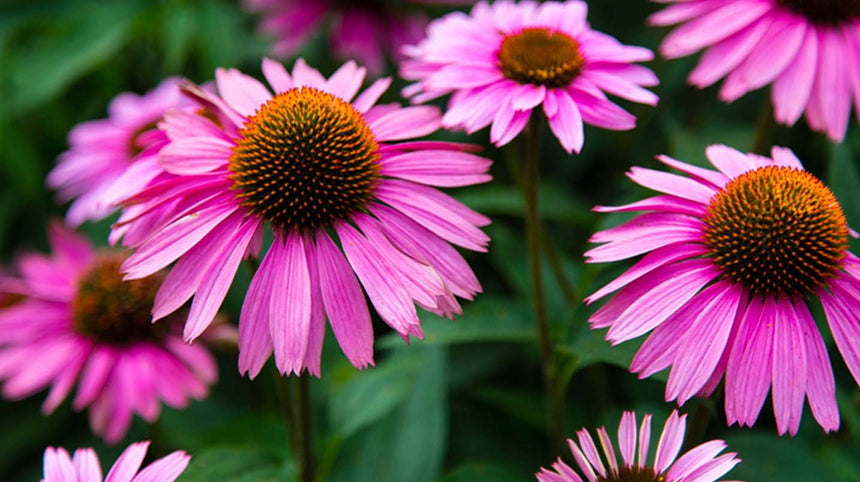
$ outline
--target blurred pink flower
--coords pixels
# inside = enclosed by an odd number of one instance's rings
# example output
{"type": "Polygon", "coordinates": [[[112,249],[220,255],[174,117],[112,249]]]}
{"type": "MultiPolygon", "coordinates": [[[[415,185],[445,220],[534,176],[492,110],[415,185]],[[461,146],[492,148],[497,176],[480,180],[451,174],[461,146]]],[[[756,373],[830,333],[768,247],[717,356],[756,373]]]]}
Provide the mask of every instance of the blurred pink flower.
{"type": "Polygon", "coordinates": [[[156,128],[156,123],[160,120],[167,109],[189,105],[178,89],[179,78],[167,78],[156,88],[142,96],[126,92],[115,97],[109,107],[109,118],[84,122],[73,128],[69,135],[70,149],[59,156],[57,166],[48,174],[47,184],[58,191],[58,197],[62,202],[72,201],[65,221],[71,226],[77,226],[84,222],[103,219],[117,210],[115,203],[144,186],[159,173],[155,154],[167,140],[163,133],[156,128]]]}
{"type": "Polygon", "coordinates": [[[623,45],[609,35],[592,30],[587,22],[587,4],[577,0],[538,3],[526,1],[518,3],[503,0],[490,4],[479,2],[468,15],[457,11],[430,23],[427,38],[417,45],[403,48],[407,58],[401,65],[401,74],[406,80],[418,81],[404,90],[405,95],[420,103],[452,92],[447,112],[441,121],[446,128],[464,128],[469,134],[492,124],[490,140],[498,146],[506,145],[523,130],[534,109],[541,105],[553,132],[567,152],[580,151],[584,141],[583,123],[614,130],[633,129],[636,118],[605,97],[609,93],[635,102],[656,105],[658,96],[642,87],[658,85],[658,80],[652,71],[633,62],[652,60],[653,54],[648,49],[623,45]]]}
{"type": "Polygon", "coordinates": [[[150,310],[161,276],[128,283],[122,282],[119,270],[123,255],[113,252],[95,252],[85,239],[56,224],[49,229],[53,255],[27,254],[20,257],[17,267],[22,277],[0,279],[0,290],[6,294],[0,313],[0,375],[3,396],[10,399],[22,399],[50,386],[50,391],[42,407],[44,414],[54,411],[69,394],[77,382],[78,389],[71,406],[77,411],[88,407],[91,429],[110,443],[118,442],[127,432],[134,412],[150,423],[159,418],[160,401],[178,409],[187,405],[189,398],[202,399],[207,395],[208,386],[217,380],[217,369],[214,358],[201,344],[186,345],[173,330],[178,325],[169,321],[153,325],[150,310]]]}
{"type": "MultiPolygon", "coordinates": [[[[622,465],[618,465],[618,460],[609,435],[604,426],[597,429],[598,437],[603,453],[604,464],[593,439],[585,428],[577,432],[578,444],[569,438],[568,444],[579,469],[585,480],[592,482],[713,482],[728,472],[741,461],[734,452],[719,455],[727,446],[723,440],[712,440],[695,447],[678,457],[684,440],[687,414],[680,416],[674,410],[665,424],[658,443],[652,465],[647,464],[651,432],[651,414],[645,415],[637,433],[635,412],[624,412],[618,430],[618,445],[622,458],[622,465]]],[[[560,458],[552,466],[553,471],[543,468],[535,475],[540,482],[583,482],[583,478],[560,458]]]]}
{"type": "Polygon", "coordinates": [[[707,148],[706,155],[717,171],[700,168],[661,155],[657,159],[688,177],[634,166],[628,175],[636,183],[664,194],[620,207],[597,207],[598,212],[648,211],[617,227],[596,233],[590,241],[603,244],[586,253],[589,262],[609,262],[647,254],[622,275],[586,299],[588,304],[620,289],[618,293],[591,317],[592,328],[609,328],[607,337],[614,345],[652,332],[632,362],[631,370],[644,378],[671,366],[665,398],[683,403],[696,394],[709,395],[725,377],[725,409],[728,422],[751,426],[756,420],[771,386],[774,411],[779,433],[797,433],[806,397],[813,415],[826,432],[840,427],[833,373],[823,339],[806,303],[816,297],[822,302],[831,333],[851,373],[860,385],[860,262],[847,248],[850,230],[838,201],[824,184],[805,170],[790,149],[773,147],[771,159],[718,145],[707,148]]]}
{"type": "Polygon", "coordinates": [[[725,77],[720,93],[721,100],[732,102],[748,92],[772,84],[771,94],[776,121],[792,126],[805,111],[808,124],[813,130],[824,132],[835,142],[843,141],[850,120],[852,99],[856,114],[860,120],[860,1],[851,0],[657,0],[671,5],[649,18],[651,25],[683,24],[667,36],[660,48],[662,54],[669,58],[683,57],[705,49],[705,53],[689,77],[689,82],[700,88],[708,87],[725,77]]]}
{"type": "Polygon", "coordinates": [[[47,447],[44,456],[44,477],[41,482],[114,482],[174,482],[188,466],[190,456],[179,450],[155,461],[140,471],[140,469],[150,443],[146,441],[131,444],[120,456],[108,472],[107,478],[103,480],[101,465],[93,448],[77,449],[72,458],[64,448],[47,447]]]}
{"type": "Polygon", "coordinates": [[[260,82],[233,69],[216,71],[217,96],[187,85],[184,89],[217,116],[218,123],[184,111],[170,111],[161,126],[172,141],[160,151],[160,165],[173,177],[152,184],[131,201],[144,213],[129,222],[146,226],[147,237],[125,242],[136,249],[122,267],[129,279],[144,278],[176,261],[157,295],[153,312],[156,319],[168,315],[194,296],[184,333],[186,341],[194,340],[212,321],[243,258],[259,254],[264,226],[272,226],[274,240],[252,280],[241,311],[239,327],[239,371],[256,376],[272,352],[280,373],[300,373],[305,369],[318,376],[326,316],[346,357],[359,369],[373,363],[373,328],[364,296],[365,292],[382,319],[404,338],[423,336],[414,304],[448,318],[461,311],[455,296],[470,299],[482,289],[465,260],[449,243],[483,252],[489,239],[479,228],[490,221],[434,188],[464,186],[488,181],[490,161],[470,153],[476,146],[436,141],[395,142],[426,136],[438,130],[441,115],[436,107],[402,107],[396,104],[374,105],[390,84],[390,78],[379,79],[357,97],[366,71],[350,60],[328,79],[299,59],[290,75],[280,63],[266,59],[261,68],[274,94],[260,82]]]}
{"type": "Polygon", "coordinates": [[[401,46],[419,40],[428,21],[426,16],[418,12],[410,12],[406,7],[410,4],[469,4],[473,2],[460,0],[423,0],[360,2],[329,0],[242,0],[248,10],[261,12],[264,18],[260,26],[261,32],[276,38],[271,54],[280,58],[292,57],[326,24],[331,27],[330,37],[331,47],[341,60],[353,59],[366,67],[372,75],[379,75],[384,71],[386,54],[391,53],[397,61],[401,46]]]}

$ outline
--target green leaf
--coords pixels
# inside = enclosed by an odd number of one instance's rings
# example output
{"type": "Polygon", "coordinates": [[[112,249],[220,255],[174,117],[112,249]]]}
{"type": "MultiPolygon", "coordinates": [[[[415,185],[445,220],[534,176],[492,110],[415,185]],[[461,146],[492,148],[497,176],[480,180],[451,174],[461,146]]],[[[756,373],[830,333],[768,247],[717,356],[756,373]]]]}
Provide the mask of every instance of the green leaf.
{"type": "Polygon", "coordinates": [[[233,447],[231,448],[210,448],[198,453],[192,453],[191,461],[179,480],[185,482],[208,482],[218,480],[228,480],[236,482],[275,482],[289,480],[295,480],[297,471],[291,461],[251,447],[233,447]]]}
{"type": "Polygon", "coordinates": [[[89,70],[113,56],[123,47],[129,29],[141,5],[133,0],[110,2],[86,2],[80,3],[60,17],[58,22],[51,24],[50,30],[29,45],[23,45],[11,52],[4,68],[8,75],[11,89],[15,94],[8,102],[8,110],[17,114],[32,109],[52,99],[89,70]]]}
{"type": "MultiPolygon", "coordinates": [[[[457,195],[459,200],[474,209],[484,214],[492,216],[509,216],[521,218],[524,214],[523,194],[516,186],[491,184],[461,190],[457,195]]],[[[593,217],[590,212],[590,207],[574,197],[571,190],[565,186],[548,182],[542,182],[539,191],[540,202],[539,206],[541,216],[544,221],[551,221],[589,226],[593,217]]]]}
{"type": "MultiPolygon", "coordinates": [[[[417,363],[420,368],[411,380],[411,389],[401,405],[386,417],[345,442],[342,452],[327,480],[338,481],[434,481],[441,475],[447,443],[448,409],[447,392],[447,357],[444,347],[415,347],[403,351],[403,355],[386,363],[417,363]],[[406,362],[404,357],[414,359],[406,362]]],[[[355,410],[367,410],[373,408],[365,406],[355,410]]]]}
{"type": "Polygon", "coordinates": [[[505,468],[495,465],[479,462],[472,462],[459,465],[444,478],[444,482],[509,482],[520,481],[524,479],[522,475],[505,468]]]}
{"type": "Polygon", "coordinates": [[[739,464],[727,475],[736,480],[795,482],[834,482],[839,479],[834,478],[816,462],[810,446],[798,438],[782,438],[762,433],[742,433],[727,436],[726,441],[730,451],[738,453],[743,462],[739,464]]]}
{"type": "MultiPolygon", "coordinates": [[[[446,345],[479,342],[504,342],[529,343],[535,339],[535,333],[531,321],[530,308],[526,302],[514,301],[491,297],[479,297],[478,301],[463,305],[464,313],[452,321],[424,311],[420,315],[425,337],[422,344],[431,345],[446,345]]],[[[402,339],[394,333],[383,338],[379,343],[379,348],[390,348],[404,346],[402,339]]]]}
{"type": "Polygon", "coordinates": [[[393,411],[405,401],[414,385],[416,377],[420,369],[420,357],[407,356],[405,352],[398,352],[390,359],[376,368],[357,375],[341,389],[335,391],[330,398],[328,412],[331,423],[341,437],[349,437],[365,427],[379,420],[393,411]]]}

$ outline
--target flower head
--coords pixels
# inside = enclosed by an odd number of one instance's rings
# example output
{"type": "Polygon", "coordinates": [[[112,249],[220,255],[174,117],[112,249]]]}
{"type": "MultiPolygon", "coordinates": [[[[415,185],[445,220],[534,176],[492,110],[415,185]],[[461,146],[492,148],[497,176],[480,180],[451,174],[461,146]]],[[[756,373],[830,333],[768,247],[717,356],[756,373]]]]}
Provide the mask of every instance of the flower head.
{"type": "Polygon", "coordinates": [[[635,102],[655,105],[658,97],[642,87],[658,85],[658,79],[649,69],[632,63],[653,59],[651,51],[641,47],[625,46],[606,34],[592,30],[586,21],[587,4],[578,0],[517,3],[501,0],[491,4],[479,2],[468,15],[457,11],[432,22],[427,30],[428,35],[420,44],[403,49],[408,59],[402,63],[401,72],[404,79],[418,81],[403,92],[418,103],[451,93],[448,109],[442,121],[446,128],[464,128],[469,134],[492,124],[490,138],[498,146],[506,145],[523,130],[534,109],[541,106],[555,135],[566,150],[580,152],[584,141],[583,123],[614,130],[633,129],[636,118],[605,97],[609,93],[635,102]]]}
{"type": "Polygon", "coordinates": [[[603,244],[586,253],[589,262],[609,262],[645,254],[632,268],[586,299],[589,303],[621,290],[589,319],[593,328],[609,328],[606,338],[616,344],[652,332],[633,360],[631,370],[645,377],[671,366],[665,399],[684,402],[698,393],[709,394],[725,378],[725,411],[730,424],[752,425],[756,420],[770,388],[779,433],[798,431],[805,397],[817,421],[827,431],[839,428],[834,379],[825,344],[806,304],[816,298],[822,303],[832,335],[852,374],[860,385],[860,319],[856,307],[860,301],[860,260],[847,250],[850,231],[841,208],[830,189],[806,171],[789,149],[774,147],[771,158],[739,152],[724,146],[710,146],[705,153],[717,171],[700,168],[661,155],[657,159],[687,176],[634,167],[628,175],[634,182],[663,194],[625,206],[595,208],[600,212],[649,211],[620,226],[596,233],[591,240],[603,244]]]}
{"type": "Polygon", "coordinates": [[[186,345],[175,332],[175,319],[154,326],[150,312],[156,291],[163,276],[123,283],[119,268],[124,257],[112,251],[94,251],[87,241],[55,224],[50,232],[53,256],[27,254],[17,263],[21,278],[5,278],[0,285],[7,301],[0,310],[0,375],[3,396],[12,399],[21,399],[49,387],[50,391],[43,405],[43,412],[50,413],[69,395],[77,382],[78,390],[71,404],[77,411],[89,407],[90,424],[94,432],[110,442],[117,442],[125,435],[135,412],[150,423],[159,417],[160,401],[173,407],[184,407],[190,398],[200,399],[206,396],[208,388],[217,378],[215,359],[201,344],[186,345]]]}
{"type": "Polygon", "coordinates": [[[775,118],[780,124],[793,125],[805,111],[808,124],[813,130],[824,132],[834,141],[841,142],[845,135],[851,115],[852,98],[857,115],[860,119],[860,29],[860,1],[849,0],[664,0],[671,5],[650,17],[650,23],[657,25],[682,24],[669,34],[661,46],[661,53],[668,58],[682,57],[705,49],[705,53],[689,77],[689,82],[700,88],[708,87],[725,77],[719,96],[726,102],[732,102],[747,93],[770,84],[775,118]]]}
{"type": "Polygon", "coordinates": [[[543,468],[536,475],[540,482],[617,482],[714,482],[728,472],[740,461],[733,452],[719,455],[727,446],[723,440],[715,440],[704,443],[677,457],[683,444],[686,427],[686,415],[680,415],[674,410],[664,425],[651,465],[647,463],[651,434],[651,414],[645,415],[637,432],[635,412],[624,412],[618,430],[618,445],[623,463],[619,465],[610,437],[604,427],[597,428],[598,438],[604,454],[602,460],[593,439],[585,428],[577,432],[578,443],[568,439],[570,449],[584,479],[560,458],[552,466],[553,471],[543,468]]]}
{"type": "Polygon", "coordinates": [[[162,482],[173,482],[182,474],[189,462],[190,456],[179,450],[155,461],[141,470],[140,469],[149,445],[147,441],[131,444],[120,456],[110,469],[105,480],[102,476],[102,470],[97,456],[93,448],[77,449],[72,458],[64,448],[47,447],[44,456],[44,477],[41,482],[96,482],[121,480],[131,482],[157,481],[162,482]]]}
{"type": "Polygon", "coordinates": [[[87,220],[100,220],[114,212],[117,208],[115,204],[130,192],[135,192],[144,186],[160,172],[155,155],[167,139],[156,127],[166,110],[189,104],[178,89],[179,78],[167,78],[156,88],[142,96],[126,92],[116,96],[109,105],[109,118],[80,123],[69,134],[70,149],[60,156],[56,167],[48,174],[47,183],[50,187],[57,190],[62,201],[73,201],[66,217],[68,225],[76,226],[87,220]]]}
{"type": "Polygon", "coordinates": [[[397,54],[401,45],[418,41],[427,23],[427,17],[417,12],[410,12],[405,7],[409,4],[443,4],[470,3],[456,0],[410,0],[406,2],[386,0],[355,2],[336,0],[316,0],[311,2],[299,0],[243,0],[244,6],[249,10],[261,12],[264,16],[260,29],[277,40],[271,51],[275,57],[286,58],[296,54],[324,24],[330,28],[329,40],[334,53],[343,60],[352,59],[367,67],[372,74],[383,73],[387,53],[397,54]]]}
{"type": "Polygon", "coordinates": [[[484,250],[489,238],[478,228],[490,221],[431,186],[462,186],[488,181],[489,160],[473,155],[474,146],[434,141],[394,142],[424,136],[438,130],[440,114],[436,108],[421,106],[404,108],[396,104],[374,105],[391,80],[379,79],[356,98],[366,71],[349,61],[328,79],[299,59],[290,75],[280,63],[266,59],[262,69],[273,92],[258,81],[233,69],[216,71],[217,96],[188,85],[184,90],[216,114],[217,124],[185,111],[169,112],[162,126],[171,141],[160,153],[160,163],[169,175],[129,200],[142,213],[128,222],[145,226],[150,235],[129,243],[137,249],[122,266],[130,279],[143,278],[177,260],[155,298],[154,317],[166,316],[194,296],[183,336],[190,342],[210,324],[243,258],[260,252],[263,228],[270,226],[274,237],[248,289],[239,320],[240,371],[255,377],[274,349],[275,362],[281,373],[308,371],[318,375],[326,317],[347,358],[359,369],[373,363],[373,332],[365,292],[383,320],[403,337],[423,336],[414,305],[446,317],[461,312],[455,296],[470,299],[482,288],[463,258],[449,243],[473,250],[484,250]]]}

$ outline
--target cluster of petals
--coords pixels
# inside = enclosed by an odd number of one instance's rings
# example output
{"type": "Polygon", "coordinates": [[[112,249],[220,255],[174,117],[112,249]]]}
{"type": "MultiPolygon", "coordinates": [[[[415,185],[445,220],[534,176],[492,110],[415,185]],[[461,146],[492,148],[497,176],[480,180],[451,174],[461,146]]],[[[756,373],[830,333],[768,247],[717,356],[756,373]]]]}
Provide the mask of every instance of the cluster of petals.
{"type": "Polygon", "coordinates": [[[122,239],[135,249],[122,268],[129,279],[144,278],[176,261],[156,297],[153,315],[158,320],[193,298],[183,337],[191,342],[207,327],[220,306],[243,259],[258,254],[266,221],[249,210],[236,195],[228,164],[242,128],[253,114],[277,94],[304,87],[314,88],[350,103],[371,130],[379,147],[380,180],[365,211],[317,230],[273,229],[274,238],[248,288],[239,319],[239,370],[255,377],[273,351],[279,371],[299,374],[304,369],[318,376],[326,317],[346,357],[359,369],[373,364],[373,330],[365,292],[382,320],[403,337],[423,337],[415,305],[447,317],[461,311],[455,296],[469,300],[482,289],[465,260],[451,244],[474,250],[484,251],[489,239],[479,228],[490,221],[433,187],[458,187],[488,181],[489,161],[470,152],[475,146],[435,141],[392,142],[425,136],[439,129],[441,115],[437,108],[425,106],[374,105],[390,84],[390,78],[379,79],[358,95],[366,70],[349,61],[327,79],[300,59],[289,74],[281,63],[266,59],[261,66],[271,90],[259,81],[233,69],[216,71],[217,96],[187,85],[185,90],[219,118],[218,125],[199,115],[180,110],[169,112],[161,126],[171,140],[160,152],[160,164],[167,173],[131,199],[143,212],[129,223],[150,235],[122,239]]]}
{"type": "Polygon", "coordinates": [[[177,334],[167,334],[160,342],[143,340],[121,345],[96,341],[75,331],[73,320],[73,305],[81,275],[89,270],[97,255],[83,237],[54,224],[49,232],[53,256],[30,253],[20,257],[16,267],[21,277],[0,279],[0,293],[20,299],[0,311],[0,378],[3,382],[2,395],[9,399],[22,399],[46,388],[50,389],[42,407],[44,413],[52,413],[71,392],[77,382],[77,391],[72,401],[74,410],[88,409],[91,429],[110,443],[117,442],[126,434],[135,412],[148,422],[154,422],[160,414],[160,402],[178,408],[185,407],[190,399],[202,399],[207,395],[208,387],[217,380],[217,366],[211,353],[200,344],[186,345],[177,334]]]}
{"type": "Polygon", "coordinates": [[[740,461],[734,453],[719,454],[728,446],[721,440],[711,440],[691,449],[678,457],[684,440],[687,415],[680,415],[674,410],[665,424],[658,443],[652,464],[647,463],[651,438],[651,414],[646,414],[637,430],[636,416],[634,412],[624,412],[618,428],[617,440],[622,460],[620,466],[610,437],[604,426],[597,429],[598,439],[603,451],[602,460],[593,438],[585,428],[577,432],[578,443],[568,439],[570,449],[582,476],[560,458],[552,466],[553,471],[543,467],[535,476],[541,482],[595,482],[609,480],[651,480],[669,482],[714,482],[727,473],[740,461]]]}
{"type": "MultiPolygon", "coordinates": [[[[704,49],[704,53],[689,77],[690,84],[703,88],[725,78],[720,90],[720,98],[730,103],[749,92],[772,84],[771,94],[775,119],[780,123],[792,125],[805,113],[808,124],[814,130],[826,133],[833,141],[840,142],[844,138],[851,116],[852,100],[857,116],[860,120],[860,18],[847,18],[838,22],[816,21],[789,7],[779,0],[656,0],[671,5],[651,16],[650,24],[663,26],[681,24],[666,37],[660,48],[662,55],[671,58],[682,57],[704,49]]],[[[829,8],[824,1],[818,8],[829,8]]]]}
{"type": "Polygon", "coordinates": [[[110,469],[106,478],[102,477],[102,469],[96,453],[92,448],[77,449],[72,457],[64,448],[48,447],[44,453],[43,482],[173,482],[179,477],[188,465],[190,458],[185,452],[177,451],[155,461],[140,470],[149,445],[147,441],[130,444],[123,452],[110,469]]]}
{"type": "Polygon", "coordinates": [[[73,201],[66,215],[66,222],[71,226],[77,226],[86,221],[101,220],[117,210],[116,203],[127,195],[142,188],[161,171],[157,165],[156,154],[168,139],[156,127],[166,110],[190,104],[178,90],[179,78],[167,78],[153,90],[143,95],[126,92],[115,97],[110,104],[108,118],[84,122],[76,126],[69,134],[70,149],[59,156],[57,166],[48,174],[47,184],[58,192],[59,199],[64,202],[73,201]]]}
{"type": "Polygon", "coordinates": [[[524,129],[534,109],[542,107],[552,130],[566,151],[580,151],[584,141],[583,123],[611,130],[628,130],[635,127],[636,118],[609,99],[607,93],[635,102],[653,105],[657,103],[657,96],[644,88],[658,84],[658,79],[651,70],[633,63],[651,60],[654,54],[647,48],[623,45],[611,36],[591,29],[587,21],[587,3],[578,0],[537,2],[500,0],[493,3],[478,2],[469,14],[454,12],[432,22],[423,41],[416,45],[404,47],[406,58],[401,65],[401,74],[406,80],[417,81],[403,91],[417,103],[452,93],[443,121],[445,128],[460,128],[471,134],[491,124],[490,139],[497,147],[509,143],[524,129]],[[577,50],[583,61],[579,72],[567,86],[553,87],[519,82],[506,77],[499,66],[498,55],[505,37],[533,28],[561,33],[575,41],[577,50]]]}
{"type": "MultiPolygon", "coordinates": [[[[728,182],[750,171],[769,166],[783,166],[802,171],[800,160],[787,148],[773,147],[772,158],[744,153],[717,144],[706,149],[707,158],[717,171],[701,168],[661,155],[658,160],[688,176],[635,167],[627,174],[636,183],[662,194],[623,206],[595,208],[600,212],[647,212],[620,226],[596,233],[590,241],[603,244],[585,253],[589,262],[610,262],[646,254],[633,267],[586,299],[589,303],[621,290],[589,319],[593,328],[609,328],[607,337],[614,345],[651,332],[632,362],[631,370],[644,378],[671,366],[665,397],[683,403],[696,394],[709,395],[725,377],[725,410],[728,422],[751,426],[755,422],[771,387],[774,412],[779,432],[797,433],[806,397],[816,421],[828,432],[840,426],[833,373],[823,338],[802,296],[783,294],[776,296],[755,295],[723,274],[704,243],[705,217],[709,202],[728,182]]],[[[860,322],[856,307],[860,305],[860,259],[847,251],[839,269],[814,294],[822,303],[833,338],[855,380],[860,384],[860,322]]]]}
{"type": "MultiPolygon", "coordinates": [[[[324,23],[331,23],[329,40],[332,51],[341,59],[354,59],[376,74],[383,72],[387,53],[397,54],[401,45],[412,43],[420,39],[427,22],[426,16],[418,12],[409,12],[404,9],[394,10],[388,7],[380,9],[378,4],[363,5],[360,1],[345,6],[335,0],[243,0],[243,5],[249,10],[259,12],[264,16],[260,26],[261,31],[275,39],[271,54],[280,58],[291,57],[300,51],[320,29],[324,23]]],[[[461,0],[407,0],[413,4],[459,4],[468,3],[461,0]]]]}

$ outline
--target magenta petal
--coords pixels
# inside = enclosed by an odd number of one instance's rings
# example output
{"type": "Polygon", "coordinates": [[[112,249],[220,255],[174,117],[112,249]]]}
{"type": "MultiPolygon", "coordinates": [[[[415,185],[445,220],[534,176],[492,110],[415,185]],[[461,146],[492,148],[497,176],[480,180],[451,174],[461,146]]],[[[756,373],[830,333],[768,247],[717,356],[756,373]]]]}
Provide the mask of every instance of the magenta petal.
{"type": "MultiPolygon", "coordinates": [[[[653,272],[630,285],[609,302],[608,307],[623,306],[623,311],[617,315],[606,337],[614,344],[633,339],[655,328],[686,304],[707,284],[717,277],[719,273],[709,260],[694,259],[684,262],[680,262],[653,272]]],[[[592,317],[593,323],[598,323],[609,315],[609,310],[601,310],[592,317]]]]}
{"type": "Polygon", "coordinates": [[[548,118],[549,126],[564,148],[568,153],[575,152],[579,153],[584,143],[583,118],[576,104],[566,92],[558,91],[555,96],[558,104],[558,108],[554,116],[548,118]]]}
{"type": "Polygon", "coordinates": [[[127,273],[126,279],[139,279],[150,275],[165,267],[187,252],[207,234],[232,213],[233,209],[224,206],[214,205],[199,212],[197,216],[183,218],[173,223],[154,235],[140,246],[122,265],[122,271],[127,273]]]}
{"type": "Polygon", "coordinates": [[[728,424],[737,422],[741,425],[752,426],[759,414],[771,385],[772,350],[773,340],[773,318],[765,317],[763,313],[772,313],[775,308],[772,298],[764,300],[752,296],[744,313],[740,319],[736,343],[731,350],[726,371],[726,393],[725,408],[728,424]]]}
{"type": "Polygon", "coordinates": [[[659,440],[655,455],[654,467],[658,473],[665,473],[668,468],[672,465],[680,450],[683,442],[686,429],[686,414],[679,416],[677,411],[675,409],[665,423],[665,424],[659,440]]]}
{"type": "Polygon", "coordinates": [[[158,156],[160,166],[169,173],[182,176],[204,174],[225,166],[232,154],[233,142],[214,137],[191,137],[183,139],[174,140],[161,149],[158,156]]]}
{"type": "Polygon", "coordinates": [[[681,344],[686,347],[674,364],[667,383],[666,394],[668,399],[678,399],[681,404],[697,393],[707,381],[723,354],[737,311],[741,295],[738,287],[727,281],[720,281],[706,288],[699,296],[703,299],[708,299],[684,336],[681,344]]]}
{"type": "Polygon", "coordinates": [[[839,430],[840,422],[838,407],[836,401],[836,393],[834,377],[826,347],[819,331],[806,305],[802,299],[793,300],[794,308],[804,339],[807,358],[808,372],[806,392],[810,407],[814,417],[826,432],[839,430]]]}
{"type": "Polygon", "coordinates": [[[379,141],[385,141],[404,140],[428,135],[440,129],[441,114],[438,108],[427,106],[414,106],[398,109],[373,120],[369,126],[379,141]]]}
{"type": "Polygon", "coordinates": [[[267,81],[276,94],[282,93],[293,87],[292,79],[282,63],[266,58],[264,58],[262,62],[262,71],[267,81]]]}
{"type": "Polygon", "coordinates": [[[655,249],[647,254],[632,267],[602,288],[586,298],[586,303],[590,304],[623,287],[656,269],[671,263],[688,258],[700,256],[707,252],[707,247],[699,244],[681,244],[655,249]]]}
{"type": "Polygon", "coordinates": [[[818,40],[816,29],[809,29],[799,51],[792,62],[773,83],[772,96],[774,107],[774,113],[776,120],[784,124],[793,125],[803,113],[810,98],[818,69],[817,61],[819,53],[818,40]]]}
{"type": "Polygon", "coordinates": [[[226,251],[218,254],[219,261],[209,267],[194,297],[183,334],[184,341],[190,342],[197,338],[211,323],[218,311],[234,278],[239,265],[254,234],[257,224],[254,219],[247,219],[244,224],[235,227],[236,231],[229,235],[230,242],[226,251]]]}
{"type": "Polygon", "coordinates": [[[274,283],[277,270],[284,268],[279,265],[280,253],[274,243],[262,261],[250,284],[240,313],[239,330],[239,353],[238,366],[241,374],[248,373],[252,379],[257,376],[271,353],[273,348],[269,325],[271,300],[273,296],[274,283]]]}
{"type": "Polygon", "coordinates": [[[405,289],[400,283],[398,273],[390,265],[387,259],[381,256],[370,242],[350,225],[342,223],[336,226],[336,230],[349,263],[363,286],[374,307],[382,319],[399,333],[403,337],[420,332],[418,317],[413,303],[405,289]]]}
{"type": "Polygon", "coordinates": [[[321,374],[321,361],[322,351],[325,334],[325,323],[326,317],[321,290],[316,246],[311,235],[304,235],[303,240],[306,252],[311,291],[311,314],[307,348],[303,362],[303,366],[313,375],[319,378],[321,374]]]}
{"type": "Polygon", "coordinates": [[[323,303],[335,336],[344,353],[352,364],[361,369],[373,364],[373,329],[370,316],[361,286],[346,259],[328,235],[324,232],[317,232],[317,257],[320,286],[323,303]]]}
{"type": "Polygon", "coordinates": [[[110,470],[104,482],[131,482],[134,476],[138,471],[142,463],[148,448],[150,442],[139,442],[130,445],[119,457],[110,470]]]}
{"type": "Polygon", "coordinates": [[[291,233],[285,238],[278,236],[270,249],[275,250],[277,262],[273,279],[272,297],[270,301],[269,324],[271,338],[274,346],[275,362],[280,372],[285,375],[290,373],[301,374],[308,343],[311,315],[311,291],[309,273],[303,240],[300,234],[291,233]]]}
{"type": "Polygon", "coordinates": [[[796,433],[799,427],[807,385],[807,358],[803,334],[795,312],[788,299],[782,297],[777,300],[775,312],[766,312],[762,315],[771,319],[774,326],[773,357],[773,364],[772,368],[773,384],[772,394],[774,411],[778,429],[781,435],[788,431],[793,437],[796,433]]]}
{"type": "Polygon", "coordinates": [[[225,220],[180,258],[164,279],[156,295],[152,312],[154,321],[163,318],[178,309],[189,300],[198,289],[202,280],[214,263],[218,263],[219,254],[225,251],[239,228],[241,220],[241,215],[237,215],[232,219],[225,220]]]}
{"type": "Polygon", "coordinates": [[[217,87],[220,95],[228,105],[244,116],[251,116],[258,108],[266,103],[272,96],[268,89],[261,83],[255,79],[242,73],[235,69],[224,69],[218,68],[215,74],[217,87]]]}
{"type": "Polygon", "coordinates": [[[711,197],[717,192],[714,188],[692,179],[665,172],[638,167],[633,167],[628,174],[628,177],[638,184],[648,188],[654,190],[704,204],[709,204],[711,197]]]}
{"type": "Polygon", "coordinates": [[[687,478],[690,474],[715,457],[726,448],[726,443],[721,440],[713,440],[697,446],[683,454],[671,467],[666,475],[668,480],[695,480],[687,478]]]}
{"type": "Polygon", "coordinates": [[[392,79],[389,77],[386,78],[378,79],[374,83],[358,96],[352,104],[355,109],[360,113],[366,113],[377,102],[379,98],[390,86],[392,79]]]}
{"type": "Polygon", "coordinates": [[[851,290],[842,286],[846,281],[838,279],[831,281],[831,288],[830,292],[824,289],[819,290],[820,298],[835,342],[848,368],[856,381],[860,386],[860,312],[856,308],[860,302],[857,296],[851,294],[851,290]]]}
{"type": "Polygon", "coordinates": [[[62,448],[55,449],[49,446],[44,455],[43,464],[44,482],[78,482],[78,478],[71,458],[66,450],[62,448]]]}

